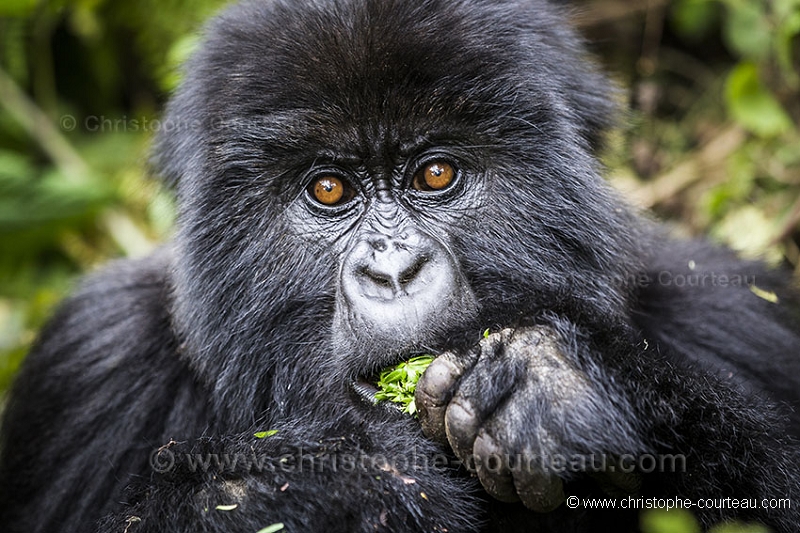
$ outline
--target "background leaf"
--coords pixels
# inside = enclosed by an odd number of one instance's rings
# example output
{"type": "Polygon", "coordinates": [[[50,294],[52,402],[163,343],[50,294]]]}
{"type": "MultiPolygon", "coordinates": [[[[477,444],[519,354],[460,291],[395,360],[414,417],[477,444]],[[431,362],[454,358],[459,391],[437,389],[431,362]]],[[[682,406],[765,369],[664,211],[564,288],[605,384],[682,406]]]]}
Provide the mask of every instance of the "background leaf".
{"type": "Polygon", "coordinates": [[[790,119],[775,98],[762,85],[759,78],[757,64],[746,62],[739,65],[730,73],[726,85],[726,103],[733,118],[755,134],[762,136],[774,136],[788,131],[792,126],[790,119]]]}

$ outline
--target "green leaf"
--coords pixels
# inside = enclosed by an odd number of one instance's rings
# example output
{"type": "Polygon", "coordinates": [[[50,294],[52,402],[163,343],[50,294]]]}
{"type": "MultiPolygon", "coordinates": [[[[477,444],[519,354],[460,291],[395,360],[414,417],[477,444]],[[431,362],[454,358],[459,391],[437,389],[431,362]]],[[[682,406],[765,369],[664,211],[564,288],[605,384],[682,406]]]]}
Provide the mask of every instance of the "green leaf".
{"type": "Polygon", "coordinates": [[[14,16],[21,17],[30,15],[35,9],[37,5],[37,0],[4,0],[0,5],[0,16],[5,17],[14,16]]]}
{"type": "Polygon", "coordinates": [[[769,302],[774,303],[779,303],[779,298],[775,292],[759,288],[755,285],[751,285],[750,289],[754,294],[763,299],[769,302]]]}
{"type": "Polygon", "coordinates": [[[677,33],[684,37],[691,39],[699,39],[708,33],[713,27],[717,14],[716,3],[709,0],[677,0],[670,6],[670,16],[671,22],[677,33]]]}
{"type": "Polygon", "coordinates": [[[642,515],[641,520],[641,527],[642,533],[700,533],[701,529],[692,514],[687,511],[679,509],[669,511],[663,510],[652,510],[642,515]]]}
{"type": "Polygon", "coordinates": [[[404,412],[412,415],[416,415],[416,407],[414,401],[414,395],[419,378],[435,358],[431,355],[422,355],[398,364],[381,372],[377,384],[379,390],[375,394],[376,402],[388,401],[399,404],[404,412]]]}
{"type": "Polygon", "coordinates": [[[744,58],[760,60],[765,58],[770,54],[773,30],[770,25],[768,16],[765,10],[765,3],[746,0],[726,0],[727,7],[723,35],[729,47],[744,58]]]}
{"type": "Polygon", "coordinates": [[[776,0],[775,10],[780,22],[775,42],[776,54],[784,75],[795,83],[800,77],[794,66],[793,62],[800,58],[796,57],[799,53],[795,46],[796,38],[800,33],[800,0],[776,0]]]}
{"type": "Polygon", "coordinates": [[[747,259],[759,259],[773,265],[779,264],[782,259],[782,251],[772,245],[775,233],[775,221],[766,214],[759,207],[752,205],[746,205],[729,211],[721,221],[714,226],[711,233],[713,237],[723,242],[747,259]]]}
{"type": "Polygon", "coordinates": [[[238,504],[231,504],[227,505],[217,505],[214,509],[221,511],[231,511],[237,508],[238,508],[238,504]]]}
{"type": "Polygon", "coordinates": [[[270,430],[262,431],[254,433],[254,437],[261,439],[273,436],[279,432],[279,430],[275,429],[270,430]]]}
{"type": "Polygon", "coordinates": [[[745,62],[738,65],[730,74],[726,82],[725,95],[726,102],[729,112],[733,118],[745,128],[762,137],[770,137],[778,135],[792,128],[792,122],[776,99],[764,88],[760,81],[757,66],[749,62],[745,62]]]}
{"type": "Polygon", "coordinates": [[[773,0],[773,8],[775,15],[781,19],[784,19],[793,15],[800,14],[800,0],[773,0]]]}
{"type": "Polygon", "coordinates": [[[284,529],[284,524],[282,523],[275,523],[258,531],[257,533],[275,533],[284,529]]]}

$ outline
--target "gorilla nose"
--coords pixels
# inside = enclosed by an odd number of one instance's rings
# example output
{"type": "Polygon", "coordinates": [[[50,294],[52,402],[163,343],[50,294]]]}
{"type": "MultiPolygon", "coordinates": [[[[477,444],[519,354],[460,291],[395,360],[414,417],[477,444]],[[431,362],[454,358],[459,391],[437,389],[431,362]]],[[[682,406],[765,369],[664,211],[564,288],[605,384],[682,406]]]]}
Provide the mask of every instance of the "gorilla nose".
{"type": "Polygon", "coordinates": [[[456,266],[441,244],[421,232],[408,231],[389,234],[368,236],[356,242],[342,264],[340,310],[345,312],[348,320],[376,338],[412,344],[433,327],[449,319],[451,305],[465,297],[456,266]]]}
{"type": "Polygon", "coordinates": [[[355,272],[362,294],[368,297],[385,300],[395,299],[399,296],[415,294],[428,285],[431,277],[431,266],[434,261],[436,254],[424,237],[415,232],[398,231],[393,234],[374,233],[363,240],[354,255],[355,272]]]}
{"type": "Polygon", "coordinates": [[[392,253],[387,249],[386,251],[376,251],[371,262],[362,266],[359,272],[365,282],[370,284],[379,293],[387,293],[382,296],[390,297],[409,292],[415,280],[419,279],[421,272],[429,260],[426,256],[403,251],[392,253]]]}

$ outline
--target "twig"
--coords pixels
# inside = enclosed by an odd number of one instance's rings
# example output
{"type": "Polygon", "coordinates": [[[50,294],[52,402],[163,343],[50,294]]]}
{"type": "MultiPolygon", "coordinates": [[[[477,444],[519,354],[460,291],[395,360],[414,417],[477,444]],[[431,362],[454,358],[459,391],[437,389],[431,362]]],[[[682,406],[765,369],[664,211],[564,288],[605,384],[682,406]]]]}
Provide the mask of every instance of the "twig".
{"type": "MultiPolygon", "coordinates": [[[[0,104],[23,128],[39,145],[65,178],[76,184],[87,184],[91,169],[53,124],[45,113],[24,93],[4,70],[0,67],[0,104]]],[[[130,217],[115,209],[109,209],[101,218],[100,224],[124,253],[128,256],[141,256],[153,249],[154,244],[135,224],[130,217]]]]}
{"type": "Polygon", "coordinates": [[[655,0],[649,0],[645,3],[646,13],[642,39],[641,54],[638,63],[640,70],[648,76],[653,74],[657,68],[659,49],[663,32],[665,13],[665,6],[661,5],[655,0]]]}
{"type": "Polygon", "coordinates": [[[85,182],[89,167],[56,128],[46,115],[17,85],[14,80],[0,67],[0,104],[25,130],[37,143],[59,169],[64,176],[74,182],[81,183],[85,182]]]}
{"type": "Polygon", "coordinates": [[[631,192],[628,196],[637,205],[647,208],[660,204],[675,196],[702,178],[706,169],[717,167],[725,162],[726,158],[738,148],[746,140],[746,134],[739,126],[730,126],[706,144],[689,158],[664,174],[659,176],[640,188],[631,192]]]}

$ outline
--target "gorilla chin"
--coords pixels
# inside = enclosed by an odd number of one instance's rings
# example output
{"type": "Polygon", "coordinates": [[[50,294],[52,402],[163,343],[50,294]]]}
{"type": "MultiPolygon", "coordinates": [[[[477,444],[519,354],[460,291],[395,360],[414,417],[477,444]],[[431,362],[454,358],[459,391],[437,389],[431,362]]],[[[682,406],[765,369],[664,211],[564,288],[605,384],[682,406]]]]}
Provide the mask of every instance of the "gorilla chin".
{"type": "Polygon", "coordinates": [[[701,241],[680,242],[627,206],[600,176],[596,151],[616,113],[605,81],[568,25],[560,2],[541,0],[250,0],[226,9],[208,25],[202,45],[185,67],[184,80],[167,107],[155,148],[155,165],[178,199],[178,227],[173,241],[147,259],[119,261],[90,276],[53,316],[27,358],[9,397],[0,434],[0,531],[7,533],[251,533],[262,530],[339,533],[516,533],[639,533],[637,509],[570,509],[567,501],[623,496],[701,500],[733,496],[764,501],[787,498],[796,504],[780,508],[692,508],[705,528],[732,519],[764,523],[777,533],[794,533],[800,521],[800,305],[790,276],[701,241]],[[437,355],[418,382],[415,399],[420,419],[368,405],[374,391],[366,382],[383,368],[420,353],[437,355]],[[737,276],[776,296],[767,301],[746,285],[688,287],[618,280],[657,280],[664,271],[676,276],[737,276]],[[615,470],[618,457],[685,457],[684,468],[615,470]]]}

